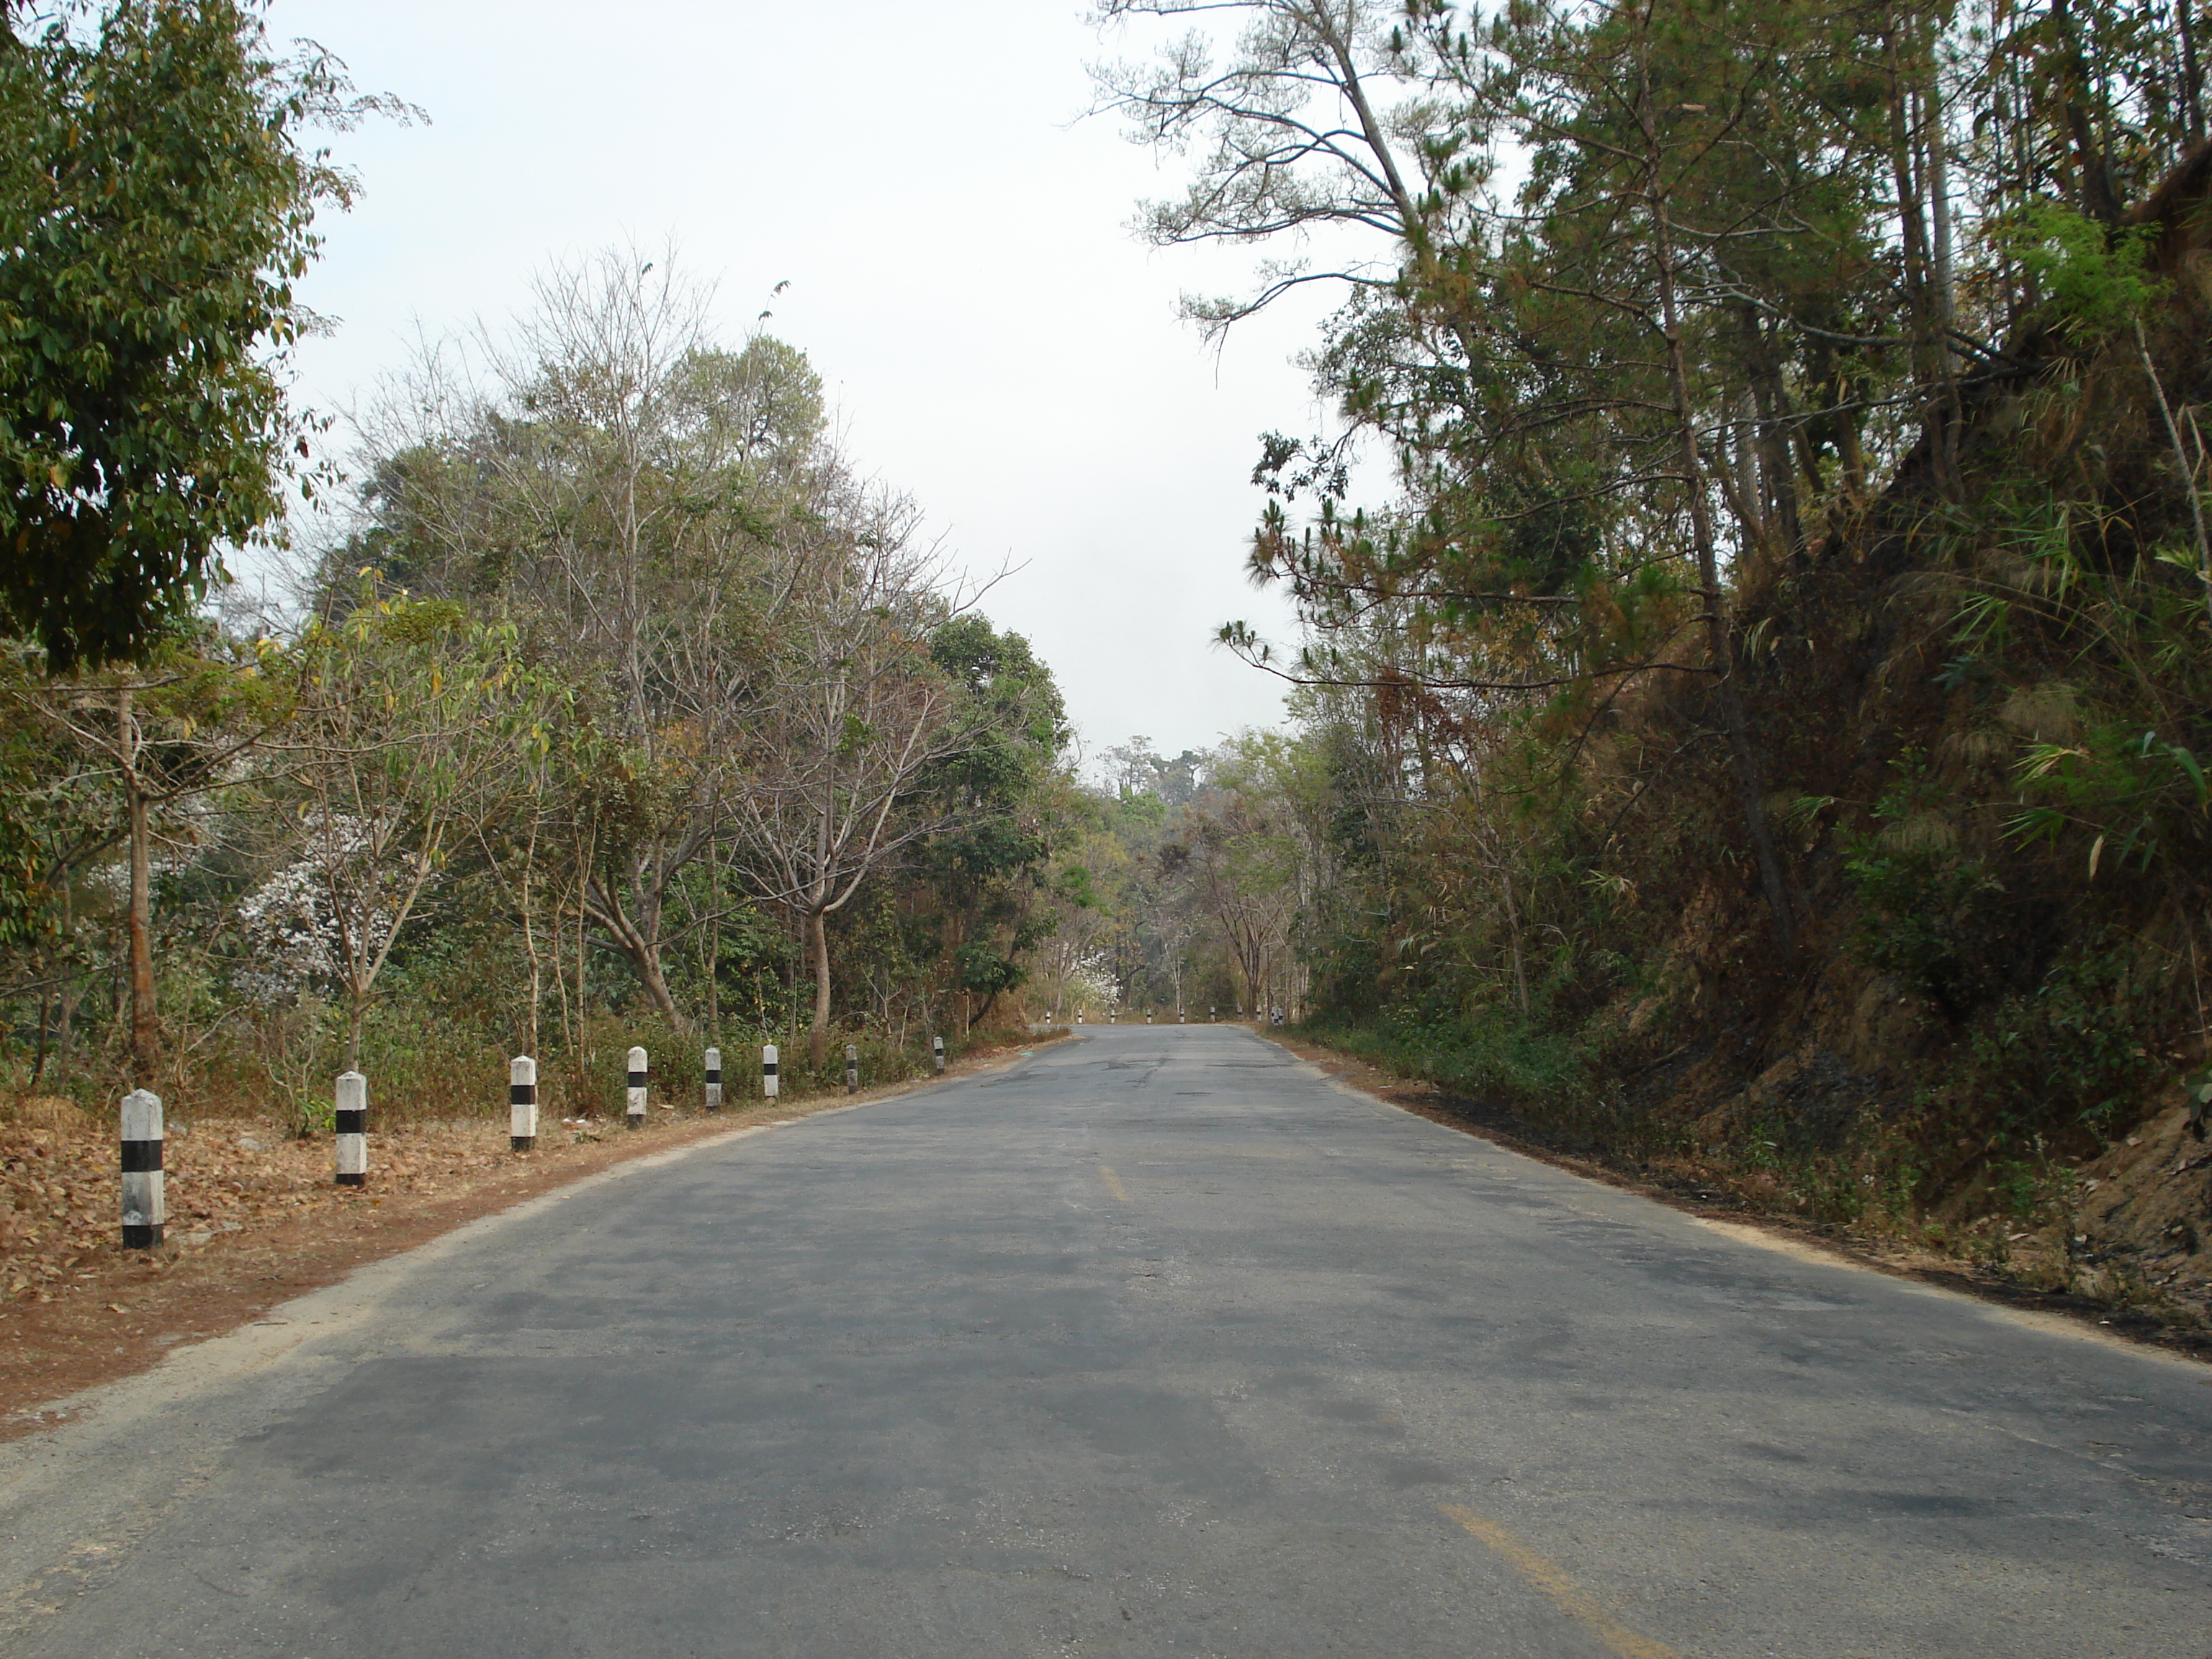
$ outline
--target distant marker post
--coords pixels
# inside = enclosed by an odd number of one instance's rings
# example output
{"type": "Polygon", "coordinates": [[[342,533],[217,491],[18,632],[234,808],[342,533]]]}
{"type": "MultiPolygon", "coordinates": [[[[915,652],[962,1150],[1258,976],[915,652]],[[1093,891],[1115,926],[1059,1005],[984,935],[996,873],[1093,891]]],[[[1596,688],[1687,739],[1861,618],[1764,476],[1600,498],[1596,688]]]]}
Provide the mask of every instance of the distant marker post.
{"type": "Polygon", "coordinates": [[[335,1083],[334,1142],[334,1185],[356,1187],[365,1186],[367,1166],[367,1080],[364,1075],[350,1069],[337,1077],[335,1083]]]}
{"type": "Polygon", "coordinates": [[[511,1149],[518,1152],[534,1150],[538,1126],[537,1068],[534,1057],[519,1055],[510,1061],[510,1123],[511,1149]]]}
{"type": "Polygon", "coordinates": [[[159,1097],[142,1088],[125,1096],[121,1103],[120,1165],[121,1174],[122,1245],[126,1249],[153,1249],[162,1245],[166,1212],[163,1168],[163,1107],[159,1097]]]}

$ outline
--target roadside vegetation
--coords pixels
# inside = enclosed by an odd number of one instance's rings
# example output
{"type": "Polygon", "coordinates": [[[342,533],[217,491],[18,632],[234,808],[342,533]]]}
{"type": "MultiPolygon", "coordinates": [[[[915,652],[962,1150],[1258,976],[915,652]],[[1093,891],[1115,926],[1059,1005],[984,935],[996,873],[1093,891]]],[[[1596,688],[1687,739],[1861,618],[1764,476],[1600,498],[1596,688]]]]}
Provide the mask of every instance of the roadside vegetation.
{"type": "Polygon", "coordinates": [[[1280,993],[1313,1033],[1621,1158],[1678,1160],[1790,1213],[1904,1231],[2008,1270],[2201,1315],[2206,1301],[2208,871],[2212,871],[2212,569],[2202,424],[2212,384],[2202,12],[2191,4],[1747,3],[1717,0],[1498,7],[1262,0],[1218,9],[1127,0],[1107,8],[1128,49],[1148,23],[1200,29],[1098,71],[1102,105],[1183,172],[1188,189],[1142,211],[1155,242],[1249,241],[1270,259],[1252,292],[1188,303],[1209,331],[1319,282],[1343,295],[1310,357],[1334,430],[1262,437],[1254,479],[1267,493],[1249,570],[1295,598],[1304,636],[1278,642],[1231,623],[1223,642],[1297,686],[1294,732],[1227,750],[1194,802],[1162,820],[1161,879],[1227,822],[1275,826],[1231,905],[1184,887],[1218,953],[1267,891],[1280,993]]]}
{"type": "Polygon", "coordinates": [[[343,207],[353,185],[315,147],[320,131],[410,112],[353,92],[334,59],[279,56],[252,5],[119,3],[11,11],[0,67],[9,180],[0,255],[0,383],[8,459],[0,497],[0,607],[15,641],[0,659],[0,1098],[39,1120],[68,1103],[104,1121],[126,1089],[152,1088],[178,1116],[253,1117],[302,1137],[330,1130],[336,1073],[365,1072],[377,1128],[501,1112],[509,1055],[535,1055],[549,1121],[619,1112],[629,1048],[647,1048],[657,1087],[696,1097],[705,1048],[721,1048],[733,1101],[757,1089],[761,1043],[778,1043],[787,1090],[841,1085],[849,1043],[868,1085],[914,1073],[940,1036],[957,1053],[981,1026],[1024,1024],[1029,955],[1058,918],[1054,854],[1072,815],[1066,720],[1048,668],[978,608],[988,589],[927,532],[918,501],[869,476],[830,435],[820,375],[802,353],[764,333],[719,337],[706,290],[665,255],[616,249],[541,273],[521,313],[424,347],[325,441],[337,464],[309,465],[320,426],[283,397],[285,349],[309,325],[290,286],[319,252],[313,214],[343,207]],[[222,567],[242,550],[292,576],[250,599],[222,567]]]}

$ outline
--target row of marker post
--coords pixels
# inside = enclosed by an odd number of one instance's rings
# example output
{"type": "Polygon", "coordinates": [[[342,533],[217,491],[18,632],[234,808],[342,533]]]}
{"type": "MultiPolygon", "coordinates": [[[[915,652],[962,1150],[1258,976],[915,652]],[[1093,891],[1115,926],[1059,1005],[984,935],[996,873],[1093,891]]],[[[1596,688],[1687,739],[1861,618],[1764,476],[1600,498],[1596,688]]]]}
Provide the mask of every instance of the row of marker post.
{"type": "MultiPolygon", "coordinates": [[[[164,1243],[165,1217],[163,1103],[152,1091],[141,1089],[126,1095],[121,1104],[120,1162],[123,1246],[154,1249],[164,1243]]],[[[368,1173],[367,1078],[349,1070],[336,1079],[334,1126],[335,1184],[364,1186],[368,1173]]],[[[510,1063],[510,1139],[514,1152],[533,1151],[538,1132],[537,1062],[532,1056],[517,1056],[510,1063]]],[[[626,1125],[635,1130],[647,1120],[650,1059],[644,1047],[632,1047],[626,1058],[626,1125]]],[[[704,1052],[704,1104],[708,1112],[719,1111],[724,1101],[720,1050],[711,1047],[704,1052]]],[[[762,1048],[762,1095],[766,1099],[780,1097],[779,1046],[769,1042],[762,1048]]],[[[846,1046],[847,1092],[858,1092],[860,1071],[857,1044],[846,1046]]],[[[941,1074],[946,1065],[944,1038],[933,1038],[933,1070],[941,1074]]]]}

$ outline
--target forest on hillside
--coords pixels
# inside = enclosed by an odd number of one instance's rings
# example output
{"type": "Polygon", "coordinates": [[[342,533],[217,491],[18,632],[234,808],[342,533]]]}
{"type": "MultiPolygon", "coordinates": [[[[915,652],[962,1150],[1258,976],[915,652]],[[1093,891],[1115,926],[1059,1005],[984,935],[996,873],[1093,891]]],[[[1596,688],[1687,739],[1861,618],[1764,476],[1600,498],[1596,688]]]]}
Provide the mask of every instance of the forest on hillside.
{"type": "Polygon", "coordinates": [[[2204,497],[2211,234],[2200,8],[2179,3],[1635,0],[1631,3],[1114,0],[1123,57],[1095,70],[1100,99],[1188,187],[1142,208],[1138,228],[1159,246],[1228,240],[1259,252],[1250,290],[1186,301],[1192,321],[1215,332],[1319,283],[1340,295],[1308,357],[1333,429],[1263,436],[1253,477],[1268,498],[1248,553],[1251,578],[1295,599],[1303,637],[1273,641],[1232,621],[1223,642],[1296,686],[1296,730],[1224,766],[1198,810],[1170,820],[1161,865],[1205,889],[1215,849],[1240,847],[1309,1029],[1514,1111],[1557,1143],[1691,1168],[1828,1221],[1895,1226],[1996,1263],[2033,1234],[2053,1281],[2144,1293],[2203,1274],[2208,871],[2212,871],[2212,556],[2204,497]],[[2160,1160],[2093,1200],[2114,1150],[2149,1138],[2160,1160]]]}

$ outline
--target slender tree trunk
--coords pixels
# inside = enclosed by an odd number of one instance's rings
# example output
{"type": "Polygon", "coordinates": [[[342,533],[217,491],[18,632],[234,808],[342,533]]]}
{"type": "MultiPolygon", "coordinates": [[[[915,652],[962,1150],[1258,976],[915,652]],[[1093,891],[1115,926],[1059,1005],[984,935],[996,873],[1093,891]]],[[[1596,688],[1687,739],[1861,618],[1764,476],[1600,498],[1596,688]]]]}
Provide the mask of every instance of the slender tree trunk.
{"type": "Polygon", "coordinates": [[[2059,59],[2064,112],[2080,171],[2078,204],[2082,213],[2108,225],[2118,224],[2120,210],[2105,149],[2100,144],[2088,103],[2089,74],[2086,56],[2081,48],[2070,0],[2052,0],[2049,15],[2059,38],[2059,59]]]}
{"type": "Polygon", "coordinates": [[[586,921],[597,921],[613,945],[629,962],[655,1011],[672,1024],[681,1024],[681,1017],[661,966],[657,914],[646,914],[635,921],[625,909],[611,884],[594,884],[586,889],[586,921]]]}
{"type": "Polygon", "coordinates": [[[561,905],[556,897],[549,922],[549,954],[552,967],[560,1012],[561,1032],[565,1049],[573,1054],[575,1048],[572,1008],[563,943],[560,936],[561,905]]]}
{"type": "Polygon", "coordinates": [[[647,951],[634,955],[634,959],[649,1000],[659,1013],[673,1025],[683,1024],[682,1017],[660,965],[657,952],[647,951]]]}
{"type": "MultiPolygon", "coordinates": [[[[1778,538],[1783,550],[1792,555],[1803,547],[1804,535],[1796,471],[1792,464],[1790,434],[1797,422],[1779,366],[1771,332],[1753,319],[1751,331],[1755,349],[1752,398],[1758,416],[1757,440],[1778,538]]],[[[1812,474],[1817,489],[1817,466],[1812,474]]]]}
{"type": "Polygon", "coordinates": [[[719,853],[709,845],[709,892],[710,920],[707,935],[705,963],[707,1030],[710,1039],[719,1040],[719,967],[721,916],[721,865],[719,853]]]}
{"type": "Polygon", "coordinates": [[[118,725],[123,778],[127,793],[130,890],[127,916],[131,1046],[135,1079],[140,1087],[151,1088],[158,1079],[161,1048],[150,938],[149,805],[137,764],[141,745],[131,690],[118,692],[118,725]]]}
{"type": "Polygon", "coordinates": [[[817,1071],[826,1064],[831,1006],[830,956],[826,935],[826,912],[815,908],[806,913],[805,924],[806,951],[813,969],[815,982],[813,1014],[810,1042],[811,1062],[817,1071]]]}
{"type": "Polygon", "coordinates": [[[580,1099],[588,1099],[588,1080],[592,1064],[587,989],[588,939],[589,924],[588,901],[590,874],[596,858],[595,836],[587,836],[584,847],[584,860],[580,871],[577,899],[578,922],[575,942],[575,981],[577,1042],[571,1054],[580,1099]]]}
{"type": "Polygon", "coordinates": [[[2192,147],[2203,137],[2203,126],[2202,109],[2203,76],[2197,52],[2193,13],[2197,0],[2176,0],[2182,68],[2182,114],[2185,143],[2192,147]]]}
{"type": "Polygon", "coordinates": [[[359,1071],[361,1037],[367,1010],[366,994],[354,994],[349,991],[345,1066],[348,1071],[359,1071]]]}
{"type": "Polygon", "coordinates": [[[73,1059],[74,1014],[78,995],[73,969],[75,962],[74,942],[73,885],[65,877],[62,891],[63,908],[61,951],[62,976],[58,995],[58,1067],[65,1076],[73,1059]]]}
{"type": "Polygon", "coordinates": [[[2199,458],[2191,454],[2185,443],[2149,349],[2146,334],[2139,317],[2134,320],[2134,334],[2139,355],[2161,415],[2179,473],[2191,504],[2199,572],[2205,583],[2208,617],[2212,617],[2212,533],[2209,533],[2197,482],[2199,458]]]}
{"type": "Polygon", "coordinates": [[[29,1085],[34,1093],[42,1082],[47,1059],[50,1040],[50,1023],[52,1007],[54,988],[51,957],[42,954],[41,966],[47,970],[46,982],[41,985],[37,1024],[37,1036],[33,1073],[29,1085]]]}
{"type": "Polygon", "coordinates": [[[520,901],[523,934],[529,977],[524,1052],[533,1057],[539,1055],[539,1016],[543,974],[540,953],[535,936],[533,905],[532,902],[535,848],[539,828],[538,817],[533,814],[520,884],[520,901]]]}
{"type": "Polygon", "coordinates": [[[1947,125],[1942,94],[1940,68],[1931,45],[1926,66],[1923,123],[1932,231],[1932,357],[1937,387],[1937,459],[1947,496],[1954,501],[1964,501],[1966,490],[1957,456],[1961,411],[1952,337],[1956,321],[1956,296],[1952,246],[1953,215],[1948,167],[1947,125]]]}
{"type": "Polygon", "coordinates": [[[1890,88],[1890,158],[1898,204],[1905,295],[1911,325],[1912,372],[1935,482],[1944,499],[1954,499],[1950,468],[1946,465],[1946,404],[1939,386],[1943,345],[1940,343],[1930,271],[1929,234],[1925,211],[1926,167],[1915,165],[1923,154],[1914,67],[1893,30],[1884,41],[1890,88]]]}
{"type": "Polygon", "coordinates": [[[1668,203],[1662,180],[1647,79],[1642,99],[1644,123],[1655,145],[1647,168],[1647,190],[1653,222],[1658,292],[1678,457],[1700,580],[1706,591],[1709,650],[1716,678],[1715,689],[1729,745],[1743,810],[1777,939],[1785,954],[1794,949],[1794,919],[1779,856],[1765,809],[1760,774],[1737,677],[1729,615],[1721,580],[1698,447],[1677,304],[1674,236],[1668,203]]]}
{"type": "Polygon", "coordinates": [[[1514,896],[1510,861],[1500,860],[1501,889],[1505,907],[1516,1003],[1519,1011],[1525,1018],[1530,1012],[1528,990],[1525,971],[1520,923],[1514,896]]]}

